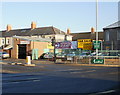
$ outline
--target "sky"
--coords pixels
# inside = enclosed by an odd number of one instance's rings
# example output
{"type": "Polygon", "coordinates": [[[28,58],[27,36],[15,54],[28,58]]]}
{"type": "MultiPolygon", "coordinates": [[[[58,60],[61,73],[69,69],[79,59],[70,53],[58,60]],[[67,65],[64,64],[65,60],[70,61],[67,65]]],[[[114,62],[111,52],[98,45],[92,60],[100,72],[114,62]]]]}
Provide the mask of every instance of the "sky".
{"type": "MultiPolygon", "coordinates": [[[[2,2],[2,8],[0,7],[2,10],[2,27],[0,30],[5,30],[7,25],[8,24],[12,25],[12,29],[16,29],[29,28],[31,27],[31,22],[33,21],[37,23],[37,27],[42,27],[53,26],[57,28],[66,32],[69,27],[72,33],[81,32],[90,32],[91,27],[96,27],[96,2],[2,2]]],[[[103,28],[117,21],[118,21],[118,2],[98,2],[98,31],[103,31],[103,28]]]]}

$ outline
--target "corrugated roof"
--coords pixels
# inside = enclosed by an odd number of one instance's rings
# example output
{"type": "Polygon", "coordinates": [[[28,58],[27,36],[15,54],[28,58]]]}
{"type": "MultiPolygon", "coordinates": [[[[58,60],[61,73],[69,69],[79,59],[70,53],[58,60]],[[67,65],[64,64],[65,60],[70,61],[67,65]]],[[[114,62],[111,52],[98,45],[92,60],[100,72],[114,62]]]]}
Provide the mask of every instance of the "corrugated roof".
{"type": "Polygon", "coordinates": [[[120,21],[118,21],[104,28],[103,29],[113,28],[120,27],[120,21]]]}
{"type": "Polygon", "coordinates": [[[7,31],[0,31],[2,32],[2,36],[11,37],[16,35],[17,36],[31,36],[40,35],[44,35],[57,34],[64,34],[62,35],[66,34],[66,33],[52,26],[50,27],[44,27],[32,29],[31,28],[23,29],[18,29],[7,31]]]}

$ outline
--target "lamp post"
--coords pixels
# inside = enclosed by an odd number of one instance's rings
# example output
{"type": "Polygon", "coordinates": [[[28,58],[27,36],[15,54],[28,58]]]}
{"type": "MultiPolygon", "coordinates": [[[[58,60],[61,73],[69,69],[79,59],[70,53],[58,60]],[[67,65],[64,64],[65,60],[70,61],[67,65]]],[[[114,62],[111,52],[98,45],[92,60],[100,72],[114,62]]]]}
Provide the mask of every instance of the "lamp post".
{"type": "Polygon", "coordinates": [[[55,50],[56,52],[55,45],[55,41],[56,43],[55,38],[54,36],[52,39],[52,46],[54,46],[54,64],[56,61],[56,57],[55,50]]]}
{"type": "MultiPolygon", "coordinates": [[[[98,33],[97,29],[98,25],[98,0],[96,0],[96,45],[98,42],[98,33]]],[[[98,48],[96,48],[96,59],[98,59],[98,48]]]]}

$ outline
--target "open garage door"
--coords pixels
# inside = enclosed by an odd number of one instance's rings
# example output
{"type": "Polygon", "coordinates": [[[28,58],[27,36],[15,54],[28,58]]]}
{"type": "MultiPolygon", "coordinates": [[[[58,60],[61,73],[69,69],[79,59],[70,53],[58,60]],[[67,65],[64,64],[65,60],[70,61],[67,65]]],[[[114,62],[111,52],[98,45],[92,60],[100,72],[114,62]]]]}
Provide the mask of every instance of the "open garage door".
{"type": "Polygon", "coordinates": [[[18,58],[21,59],[26,59],[26,44],[19,44],[18,47],[18,58]]]}

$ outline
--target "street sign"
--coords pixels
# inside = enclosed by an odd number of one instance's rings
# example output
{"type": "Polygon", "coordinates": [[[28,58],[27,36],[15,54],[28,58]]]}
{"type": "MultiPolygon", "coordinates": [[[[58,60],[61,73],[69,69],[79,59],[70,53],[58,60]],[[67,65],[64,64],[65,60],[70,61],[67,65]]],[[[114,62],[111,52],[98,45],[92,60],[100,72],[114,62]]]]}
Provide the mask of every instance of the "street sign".
{"type": "Polygon", "coordinates": [[[104,59],[92,59],[91,62],[93,64],[104,64],[104,59]]]}
{"type": "Polygon", "coordinates": [[[69,41],[64,41],[66,42],[56,42],[55,45],[55,49],[70,49],[72,45],[73,44],[69,41]]]}
{"type": "Polygon", "coordinates": [[[93,41],[94,49],[100,49],[101,47],[101,41],[93,41]]]}

